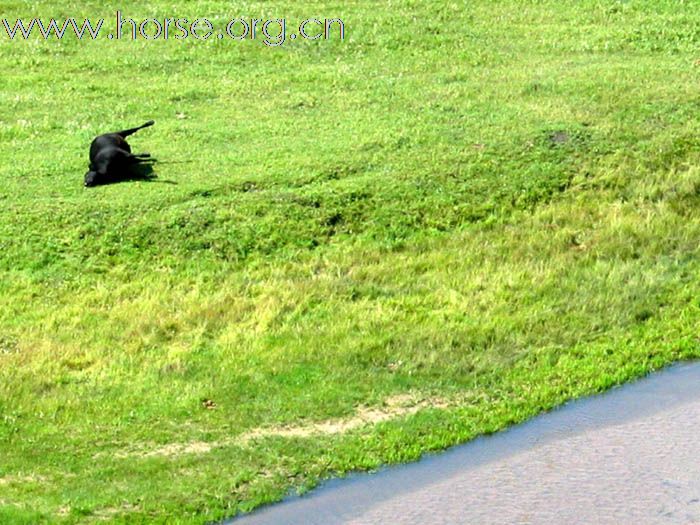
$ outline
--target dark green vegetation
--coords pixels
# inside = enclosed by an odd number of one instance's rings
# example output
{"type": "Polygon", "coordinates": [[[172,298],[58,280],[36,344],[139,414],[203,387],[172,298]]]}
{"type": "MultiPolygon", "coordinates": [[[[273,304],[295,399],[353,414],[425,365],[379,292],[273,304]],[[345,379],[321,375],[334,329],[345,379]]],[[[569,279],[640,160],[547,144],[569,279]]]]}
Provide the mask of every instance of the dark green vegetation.
{"type": "MultiPolygon", "coordinates": [[[[323,477],[403,461],[523,420],[572,397],[597,392],[677,360],[699,357],[700,135],[699,62],[700,4],[671,1],[393,2],[249,2],[242,14],[229,1],[191,1],[175,14],[163,0],[123,8],[130,18],[206,16],[220,24],[232,17],[343,17],[349,30],[346,42],[296,41],[274,50],[257,41],[155,42],[0,40],[0,523],[150,522],[204,523],[281,498],[291,488],[306,490],[323,477]],[[132,146],[158,156],[157,180],[83,190],[87,146],[94,135],[151,119],[158,122],[132,139],[132,146]],[[350,424],[358,410],[382,415],[376,424],[350,424]]],[[[100,2],[10,2],[0,6],[0,17],[112,17],[100,2]]]]}

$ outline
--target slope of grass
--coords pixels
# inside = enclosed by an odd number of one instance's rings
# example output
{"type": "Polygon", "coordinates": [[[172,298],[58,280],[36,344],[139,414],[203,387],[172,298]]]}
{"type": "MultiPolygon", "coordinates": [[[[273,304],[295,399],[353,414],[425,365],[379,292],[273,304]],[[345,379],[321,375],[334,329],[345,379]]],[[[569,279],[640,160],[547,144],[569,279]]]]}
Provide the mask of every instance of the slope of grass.
{"type": "MultiPolygon", "coordinates": [[[[182,12],[159,0],[124,6],[129,17],[205,16],[220,24],[233,17],[344,18],[346,41],[292,41],[274,50],[257,41],[154,41],[0,40],[0,523],[148,522],[199,523],[230,516],[313,486],[324,477],[406,460],[519,422],[576,396],[598,392],[680,359],[698,358],[700,180],[699,77],[700,6],[669,1],[395,2],[247,2],[243,13],[218,0],[183,3],[182,12]],[[151,117],[158,123],[133,138],[132,146],[158,156],[157,181],[126,183],[86,190],[81,185],[89,139],[98,133],[139,124],[151,117]],[[423,404],[372,424],[342,427],[360,409],[384,411],[398,395],[423,404]],[[287,433],[283,429],[325,428],[342,430],[287,433]]],[[[99,2],[9,1],[0,6],[0,18],[113,16],[99,2]]]]}

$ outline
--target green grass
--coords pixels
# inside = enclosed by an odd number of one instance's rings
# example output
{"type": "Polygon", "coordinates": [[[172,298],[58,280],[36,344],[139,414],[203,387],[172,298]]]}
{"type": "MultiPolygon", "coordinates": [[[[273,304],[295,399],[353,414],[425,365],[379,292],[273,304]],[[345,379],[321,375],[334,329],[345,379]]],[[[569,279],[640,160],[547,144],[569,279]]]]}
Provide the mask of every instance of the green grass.
{"type": "MultiPolygon", "coordinates": [[[[230,516],[313,486],[322,478],[408,460],[524,420],[571,398],[600,391],[676,361],[700,357],[700,219],[700,108],[699,81],[700,4],[671,1],[389,2],[255,1],[239,7],[219,0],[190,2],[174,13],[173,3],[157,0],[121,6],[129,17],[205,16],[219,23],[233,17],[344,18],[347,41],[292,42],[272,50],[259,41],[157,42],[0,40],[0,523],[202,523],[230,516]],[[88,142],[98,133],[140,124],[151,117],[157,125],[132,138],[132,146],[158,156],[158,182],[123,183],[86,191],[82,186],[88,142]],[[336,433],[249,436],[254,429],[302,428],[351,418],[360,409],[385,410],[390,399],[408,394],[424,402],[418,411],[336,433]]],[[[9,1],[0,6],[0,18],[114,16],[98,2],[9,1]]]]}

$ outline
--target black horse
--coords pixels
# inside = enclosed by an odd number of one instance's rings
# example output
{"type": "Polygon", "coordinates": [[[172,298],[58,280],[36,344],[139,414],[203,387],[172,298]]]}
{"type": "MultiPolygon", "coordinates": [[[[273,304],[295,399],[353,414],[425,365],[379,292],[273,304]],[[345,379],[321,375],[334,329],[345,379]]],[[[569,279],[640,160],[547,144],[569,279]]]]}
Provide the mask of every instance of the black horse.
{"type": "Polygon", "coordinates": [[[90,147],[90,160],[89,171],[85,174],[84,185],[88,187],[124,180],[148,178],[139,168],[140,164],[154,161],[149,153],[133,154],[125,138],[140,130],[153,125],[155,121],[151,120],[141,126],[117,132],[100,135],[93,140],[90,147]]]}

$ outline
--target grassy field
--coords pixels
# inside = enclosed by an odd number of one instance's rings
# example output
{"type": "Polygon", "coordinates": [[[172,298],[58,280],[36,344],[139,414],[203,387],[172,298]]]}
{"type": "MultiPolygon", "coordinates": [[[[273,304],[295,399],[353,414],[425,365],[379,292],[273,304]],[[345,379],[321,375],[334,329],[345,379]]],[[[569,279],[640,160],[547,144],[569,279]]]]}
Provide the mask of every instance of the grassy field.
{"type": "MultiPolygon", "coordinates": [[[[119,5],[129,18],[206,17],[220,25],[232,17],[344,18],[346,41],[292,41],[273,49],[257,41],[147,41],[10,40],[0,32],[0,523],[9,524],[60,523],[206,523],[312,488],[322,478],[408,460],[524,420],[576,396],[601,391],[675,361],[700,357],[700,217],[700,51],[700,4],[667,0],[447,2],[406,1],[197,1],[177,3],[155,0],[119,5]],[[132,138],[132,146],[158,157],[157,180],[83,189],[88,143],[97,134],[139,124],[152,117],[157,125],[132,138]]],[[[114,17],[102,2],[6,1],[0,7],[0,18],[114,17]]]]}

